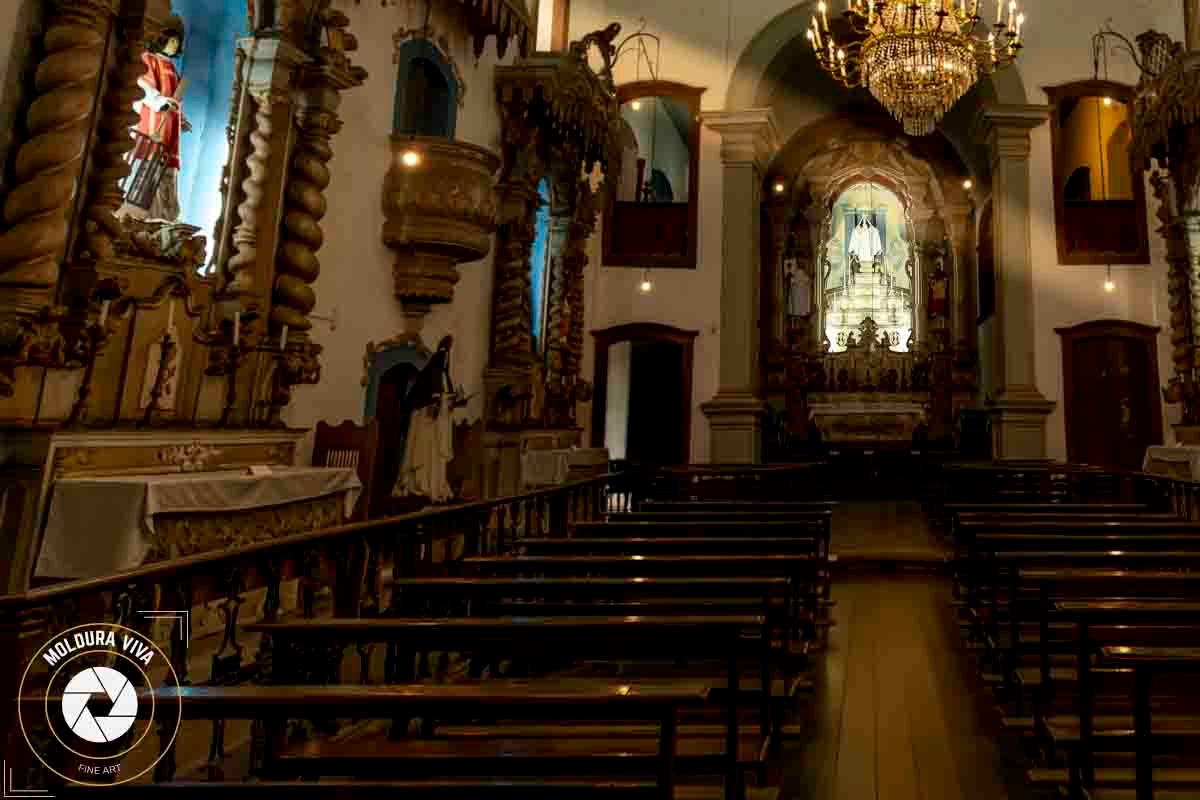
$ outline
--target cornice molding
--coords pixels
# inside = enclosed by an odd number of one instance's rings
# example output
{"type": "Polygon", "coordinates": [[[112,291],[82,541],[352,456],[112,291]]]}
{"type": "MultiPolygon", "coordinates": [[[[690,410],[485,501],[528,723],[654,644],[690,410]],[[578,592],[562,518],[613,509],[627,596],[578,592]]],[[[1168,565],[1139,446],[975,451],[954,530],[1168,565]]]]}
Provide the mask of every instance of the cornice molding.
{"type": "Polygon", "coordinates": [[[733,111],[716,111],[706,112],[701,115],[702,123],[722,135],[721,158],[724,165],[752,164],[763,170],[780,146],[778,126],[772,109],[768,107],[733,111]]]}

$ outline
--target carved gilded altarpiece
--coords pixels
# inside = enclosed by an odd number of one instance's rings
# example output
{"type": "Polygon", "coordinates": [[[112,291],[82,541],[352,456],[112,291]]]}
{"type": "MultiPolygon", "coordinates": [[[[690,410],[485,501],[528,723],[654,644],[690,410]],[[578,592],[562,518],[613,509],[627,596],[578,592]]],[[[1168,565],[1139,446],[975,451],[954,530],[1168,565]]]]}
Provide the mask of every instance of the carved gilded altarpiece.
{"type": "MultiPolygon", "coordinates": [[[[346,17],[326,0],[287,0],[249,5],[235,27],[245,33],[229,51],[234,77],[228,108],[213,129],[228,149],[219,185],[201,187],[215,198],[216,225],[209,229],[182,219],[130,213],[136,179],[144,179],[138,135],[147,107],[164,116],[176,112],[183,135],[189,135],[188,109],[197,107],[182,85],[154,96],[149,65],[174,58],[186,37],[167,0],[47,0],[40,41],[24,43],[36,59],[19,117],[13,170],[6,180],[0,233],[0,420],[11,457],[0,490],[44,498],[50,481],[63,474],[130,474],[292,463],[297,433],[281,431],[272,442],[229,443],[229,435],[249,426],[278,426],[292,386],[320,380],[319,347],[308,341],[326,202],[340,94],[362,84],[367,75],[348,55],[358,47],[346,17]]],[[[9,584],[38,526],[37,513],[28,513],[5,534],[9,584]]]]}

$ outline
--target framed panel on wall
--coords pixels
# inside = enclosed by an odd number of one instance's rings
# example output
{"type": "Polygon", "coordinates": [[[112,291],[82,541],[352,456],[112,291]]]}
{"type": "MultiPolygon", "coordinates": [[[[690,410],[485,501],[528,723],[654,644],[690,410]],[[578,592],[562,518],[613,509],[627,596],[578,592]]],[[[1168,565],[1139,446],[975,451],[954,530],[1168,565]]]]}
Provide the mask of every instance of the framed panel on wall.
{"type": "Polygon", "coordinates": [[[617,93],[623,125],[621,173],[614,192],[610,193],[603,224],[603,265],[622,267],[696,267],[696,258],[700,124],[699,120],[700,98],[705,89],[667,81],[641,81],[618,86],[617,93]]]}
{"type": "Polygon", "coordinates": [[[1149,264],[1147,212],[1142,168],[1130,159],[1132,87],[1105,80],[1091,80],[1044,88],[1052,104],[1051,125],[1056,239],[1059,263],[1075,265],[1149,264]]]}

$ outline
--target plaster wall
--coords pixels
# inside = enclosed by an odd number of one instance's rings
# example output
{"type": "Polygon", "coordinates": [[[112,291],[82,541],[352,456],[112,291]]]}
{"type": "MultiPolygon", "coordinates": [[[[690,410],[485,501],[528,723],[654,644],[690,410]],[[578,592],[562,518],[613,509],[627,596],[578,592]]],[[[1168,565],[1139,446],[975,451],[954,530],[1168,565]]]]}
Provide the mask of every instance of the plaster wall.
{"type": "MultiPolygon", "coordinates": [[[[401,305],[394,293],[392,252],[382,243],[382,185],[390,160],[396,71],[393,35],[401,29],[422,27],[425,4],[414,2],[390,4],[341,2],[337,5],[350,17],[350,29],[361,42],[354,59],[371,73],[363,87],[344,94],[339,112],[346,125],[333,141],[332,181],[326,192],[329,210],[323,224],[325,243],[320,253],[322,272],[315,286],[318,302],[313,314],[336,318],[336,326],[314,319],[313,340],[324,346],[321,383],[297,388],[286,418],[290,426],[309,427],[323,419],[335,424],[346,418],[361,423],[364,411],[364,359],[368,342],[383,342],[405,330],[401,305]]],[[[492,272],[491,252],[482,260],[461,265],[452,303],[435,307],[426,317],[421,332],[422,340],[431,350],[446,333],[455,337],[449,366],[453,380],[471,397],[466,407],[455,415],[458,421],[479,419],[483,409],[482,376],[488,353],[492,272]]],[[[499,152],[499,118],[496,107],[493,73],[498,63],[493,37],[478,61],[453,7],[434,5],[431,22],[436,35],[448,34],[449,56],[459,71],[462,102],[458,110],[455,138],[499,152]]],[[[510,63],[518,49],[511,41],[505,63],[510,63]]]]}
{"type": "MultiPolygon", "coordinates": [[[[1163,326],[1167,323],[1164,249],[1160,239],[1151,232],[1151,265],[1113,268],[1116,292],[1103,292],[1104,267],[1071,267],[1058,264],[1054,231],[1050,132],[1048,123],[1031,132],[1030,205],[1037,382],[1045,397],[1059,402],[1047,423],[1047,456],[1066,458],[1060,342],[1053,329],[1095,319],[1116,318],[1163,326]]],[[[702,110],[724,109],[727,95],[743,83],[733,81],[735,68],[752,41],[756,53],[781,51],[802,31],[816,3],[793,4],[780,0],[736,4],[730,0],[697,0],[683,4],[675,0],[575,0],[571,5],[569,39],[618,21],[626,34],[639,28],[644,17],[647,31],[662,37],[658,78],[704,87],[702,110]],[[788,25],[799,16],[801,27],[788,25]]],[[[720,136],[704,129],[700,162],[699,239],[697,270],[653,270],[654,291],[648,295],[638,293],[641,270],[613,268],[589,269],[587,328],[596,329],[627,322],[658,322],[701,331],[697,338],[692,429],[692,461],[707,461],[708,427],[697,406],[711,398],[717,387],[719,343],[722,221],[720,136]]],[[[1093,77],[1091,35],[1107,22],[1129,37],[1152,28],[1183,39],[1182,3],[1112,0],[1062,0],[1052,8],[1029,3],[1018,75],[1003,76],[1002,102],[1021,102],[1019,83],[1024,82],[1025,102],[1042,105],[1049,101],[1040,87],[1093,77]]],[[[764,63],[754,71],[748,96],[771,97],[783,142],[804,125],[831,111],[828,102],[806,94],[804,75],[770,75],[777,87],[763,86],[764,63]]],[[[1126,54],[1110,48],[1108,78],[1134,84],[1138,73],[1126,54]]],[[[960,130],[948,135],[971,164],[980,165],[973,144],[960,130]]],[[[1160,332],[1158,355],[1161,381],[1170,377],[1166,329],[1160,332]]],[[[634,58],[617,63],[617,83],[633,80],[634,58]]],[[[1156,223],[1152,195],[1147,191],[1152,232],[1156,223]]],[[[1167,424],[1175,421],[1175,408],[1163,407],[1167,424]]],[[[999,333],[988,328],[982,339],[999,333]]],[[[598,247],[591,263],[600,263],[598,247]]]]}

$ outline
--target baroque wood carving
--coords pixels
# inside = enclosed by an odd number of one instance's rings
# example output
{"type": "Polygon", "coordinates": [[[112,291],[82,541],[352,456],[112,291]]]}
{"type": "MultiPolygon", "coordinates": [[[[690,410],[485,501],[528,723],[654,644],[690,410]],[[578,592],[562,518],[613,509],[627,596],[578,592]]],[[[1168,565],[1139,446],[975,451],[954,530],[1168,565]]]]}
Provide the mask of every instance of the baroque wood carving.
{"type": "Polygon", "coordinates": [[[564,53],[539,53],[497,70],[496,82],[502,123],[503,165],[497,190],[498,211],[493,298],[492,370],[495,375],[488,404],[490,424],[503,426],[545,424],[547,414],[558,424],[574,424],[574,405],[589,394],[590,385],[577,377],[582,350],[583,270],[586,264],[586,242],[595,225],[599,193],[584,176],[598,164],[608,173],[618,172],[620,121],[611,75],[611,44],[620,27],[615,24],[581,38],[564,53]],[[552,258],[550,302],[547,312],[549,371],[538,388],[530,385],[533,354],[530,254],[535,234],[535,215],[540,202],[538,183],[548,175],[554,179],[552,211],[560,250],[552,258]],[[588,65],[588,52],[597,47],[606,66],[597,74],[588,65]],[[541,419],[531,419],[530,409],[542,409],[541,419]],[[529,402],[544,392],[544,402],[529,402]]]}
{"type": "Polygon", "coordinates": [[[1157,161],[1160,169],[1151,175],[1151,184],[1159,206],[1157,215],[1167,248],[1170,332],[1174,373],[1163,393],[1167,403],[1182,403],[1182,423],[1186,426],[1200,425],[1200,303],[1200,138],[1196,124],[1200,117],[1200,64],[1190,57],[1184,45],[1152,30],[1137,37],[1142,72],[1133,103],[1131,155],[1136,164],[1157,161]]]}

